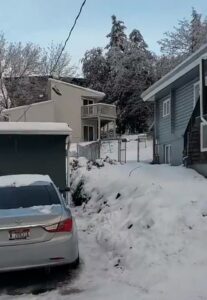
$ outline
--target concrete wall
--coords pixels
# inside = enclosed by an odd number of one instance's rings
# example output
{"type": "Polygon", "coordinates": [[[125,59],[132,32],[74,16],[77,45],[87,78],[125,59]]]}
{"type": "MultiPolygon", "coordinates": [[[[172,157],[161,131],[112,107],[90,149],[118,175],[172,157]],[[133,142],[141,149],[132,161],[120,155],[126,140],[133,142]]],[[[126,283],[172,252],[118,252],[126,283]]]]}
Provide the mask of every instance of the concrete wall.
{"type": "Polygon", "coordinates": [[[9,121],[13,122],[17,121],[22,122],[54,122],[55,120],[54,105],[54,101],[47,101],[43,102],[37,103],[30,106],[22,106],[13,108],[8,110],[6,113],[9,117],[9,121]]]}

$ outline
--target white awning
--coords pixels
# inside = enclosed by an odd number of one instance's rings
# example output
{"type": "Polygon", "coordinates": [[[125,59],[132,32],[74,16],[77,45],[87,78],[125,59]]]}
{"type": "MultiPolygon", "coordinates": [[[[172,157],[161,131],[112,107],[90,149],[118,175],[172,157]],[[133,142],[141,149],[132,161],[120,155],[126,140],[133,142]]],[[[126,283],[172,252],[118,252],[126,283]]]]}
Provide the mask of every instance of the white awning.
{"type": "Polygon", "coordinates": [[[69,135],[72,131],[68,124],[64,123],[60,123],[50,122],[52,123],[44,122],[0,122],[0,134],[8,134],[35,135],[69,135]]]}

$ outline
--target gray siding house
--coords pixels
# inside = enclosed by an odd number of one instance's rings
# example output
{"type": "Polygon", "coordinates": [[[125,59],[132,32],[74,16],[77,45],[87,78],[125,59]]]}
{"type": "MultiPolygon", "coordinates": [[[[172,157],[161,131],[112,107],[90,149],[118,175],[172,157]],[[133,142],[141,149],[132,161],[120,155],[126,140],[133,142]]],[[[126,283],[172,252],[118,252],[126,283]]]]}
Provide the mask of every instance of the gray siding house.
{"type": "Polygon", "coordinates": [[[207,45],[205,45],[189,57],[183,62],[142,93],[142,97],[144,101],[154,101],[154,163],[164,163],[174,165],[179,165],[183,163],[187,166],[192,167],[196,169],[203,174],[207,176],[207,98],[206,88],[207,82],[206,77],[207,73],[207,45]]]}

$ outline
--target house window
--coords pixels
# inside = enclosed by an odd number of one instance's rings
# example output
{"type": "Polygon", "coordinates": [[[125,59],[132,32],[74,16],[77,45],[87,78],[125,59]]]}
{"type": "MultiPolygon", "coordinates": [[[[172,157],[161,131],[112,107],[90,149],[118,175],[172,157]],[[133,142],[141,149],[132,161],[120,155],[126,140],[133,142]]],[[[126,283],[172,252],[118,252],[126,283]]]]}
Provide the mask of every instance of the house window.
{"type": "Polygon", "coordinates": [[[93,141],[94,139],[94,127],[92,126],[83,126],[84,141],[93,141]]]}
{"type": "Polygon", "coordinates": [[[90,105],[94,103],[94,101],[93,100],[83,99],[83,105],[90,105]]]}
{"type": "Polygon", "coordinates": [[[164,145],[164,160],[165,164],[170,164],[171,162],[171,145],[164,145]]]}
{"type": "Polygon", "coordinates": [[[163,117],[165,117],[169,115],[170,113],[170,99],[165,99],[167,100],[163,101],[163,117]]]}
{"type": "Polygon", "coordinates": [[[200,95],[200,82],[199,81],[195,83],[194,86],[194,91],[193,102],[193,106],[194,108],[196,104],[200,95]]]}

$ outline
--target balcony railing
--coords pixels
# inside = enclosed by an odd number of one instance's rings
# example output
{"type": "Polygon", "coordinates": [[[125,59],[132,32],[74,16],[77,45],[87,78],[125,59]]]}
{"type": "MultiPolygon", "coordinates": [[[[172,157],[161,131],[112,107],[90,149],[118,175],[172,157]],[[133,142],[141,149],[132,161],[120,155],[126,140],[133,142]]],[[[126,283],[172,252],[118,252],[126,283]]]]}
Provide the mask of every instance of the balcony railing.
{"type": "Polygon", "coordinates": [[[114,105],[107,104],[101,103],[97,103],[95,104],[85,105],[81,107],[81,114],[82,118],[86,118],[103,117],[112,119],[116,119],[116,106],[114,105]]]}

